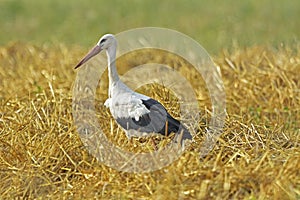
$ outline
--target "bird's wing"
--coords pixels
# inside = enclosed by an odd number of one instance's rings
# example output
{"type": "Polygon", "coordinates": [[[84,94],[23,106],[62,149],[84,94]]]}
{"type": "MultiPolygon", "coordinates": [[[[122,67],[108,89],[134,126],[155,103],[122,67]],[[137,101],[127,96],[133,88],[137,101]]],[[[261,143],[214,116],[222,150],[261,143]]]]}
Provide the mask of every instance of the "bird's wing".
{"type": "Polygon", "coordinates": [[[115,119],[116,118],[134,118],[137,122],[140,118],[140,117],[150,112],[143,103],[141,98],[146,98],[146,96],[140,96],[136,93],[124,93],[112,98],[111,102],[110,107],[111,112],[115,119]]]}
{"type": "Polygon", "coordinates": [[[132,105],[128,107],[128,111],[129,117],[131,117],[135,119],[137,121],[139,121],[140,117],[144,115],[149,113],[150,112],[143,103],[143,101],[141,99],[133,97],[131,100],[130,105],[132,105]]]}
{"type": "MultiPolygon", "coordinates": [[[[130,107],[128,107],[128,115],[121,117],[119,114],[119,117],[116,117],[116,121],[126,130],[130,131],[131,130],[136,130],[140,133],[128,133],[129,137],[133,136],[131,135],[140,136],[144,133],[161,133],[165,134],[165,124],[168,118],[168,114],[164,107],[160,103],[153,99],[147,97],[147,100],[139,98],[133,98],[131,101],[130,107]]],[[[123,105],[122,108],[126,108],[123,105]]]]}

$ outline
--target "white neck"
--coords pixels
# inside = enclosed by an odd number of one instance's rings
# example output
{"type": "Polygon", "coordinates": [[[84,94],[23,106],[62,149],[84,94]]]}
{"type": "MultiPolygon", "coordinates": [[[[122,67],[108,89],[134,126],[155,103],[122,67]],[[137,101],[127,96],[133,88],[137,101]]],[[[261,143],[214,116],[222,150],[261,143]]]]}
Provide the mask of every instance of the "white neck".
{"type": "Polygon", "coordinates": [[[119,82],[119,77],[117,71],[115,63],[116,63],[116,45],[117,47],[116,41],[115,43],[108,48],[107,48],[106,52],[108,60],[108,68],[109,86],[109,96],[111,96],[111,89],[112,85],[114,85],[118,80],[119,82]]]}

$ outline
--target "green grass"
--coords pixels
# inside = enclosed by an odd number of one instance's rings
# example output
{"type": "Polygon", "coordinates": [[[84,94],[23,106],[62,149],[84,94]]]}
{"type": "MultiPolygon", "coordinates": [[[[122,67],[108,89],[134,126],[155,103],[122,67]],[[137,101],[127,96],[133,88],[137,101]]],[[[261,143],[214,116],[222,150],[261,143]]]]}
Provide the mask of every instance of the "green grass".
{"type": "Polygon", "coordinates": [[[300,1],[296,0],[284,1],[274,1],[270,0],[254,1],[237,1],[233,0],[225,1],[190,1],[168,0],[163,2],[158,0],[146,1],[120,1],[122,0],[112,1],[95,0],[89,1],[79,0],[75,1],[71,0],[60,1],[56,0],[46,0],[42,1],[32,0],[1,0],[0,3],[0,45],[4,45],[11,40],[28,41],[39,44],[60,42],[69,45],[78,45],[88,47],[92,45],[101,35],[108,32],[115,33],[138,27],[153,26],[164,27],[174,29],[184,33],[192,37],[202,44],[209,52],[215,53],[224,48],[231,48],[233,44],[237,43],[243,46],[262,44],[277,46],[283,43],[289,44],[298,43],[300,30],[300,1]]]}

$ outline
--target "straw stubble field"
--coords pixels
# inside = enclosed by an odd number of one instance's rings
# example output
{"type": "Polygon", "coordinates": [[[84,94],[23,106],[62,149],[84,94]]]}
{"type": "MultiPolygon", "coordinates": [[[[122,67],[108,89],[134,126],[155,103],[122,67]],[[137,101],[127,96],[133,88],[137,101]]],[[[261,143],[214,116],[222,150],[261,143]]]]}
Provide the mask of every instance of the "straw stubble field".
{"type": "MultiPolygon", "coordinates": [[[[0,149],[0,198],[67,198],[81,199],[85,198],[114,199],[292,199],[300,198],[300,89],[300,53],[299,48],[293,49],[282,47],[275,49],[257,46],[244,49],[237,48],[229,52],[225,50],[219,55],[214,57],[215,63],[219,66],[226,91],[227,115],[223,133],[214,149],[204,158],[199,160],[199,151],[211,109],[211,105],[207,91],[195,88],[202,114],[199,130],[195,137],[195,141],[181,157],[169,166],[155,172],[139,174],[120,172],[103,165],[87,152],[80,139],[72,118],[72,88],[77,73],[72,68],[87,51],[78,47],[68,48],[62,45],[52,46],[35,46],[19,43],[12,43],[0,48],[0,149]]],[[[153,85],[139,90],[159,100],[176,116],[176,107],[169,97],[170,92],[161,87],[153,85]]],[[[118,136],[108,136],[117,144],[131,151],[143,151],[151,148],[151,143],[147,140],[138,140],[128,141],[123,133],[117,132],[118,136]]],[[[176,65],[183,73],[190,76],[190,81],[196,85],[202,77],[187,69],[183,61],[173,61],[170,66],[176,65]]],[[[112,121],[108,111],[100,107],[99,118],[106,119],[108,132],[112,121]]],[[[130,57],[119,61],[120,65],[131,67],[130,57]]],[[[152,57],[168,61],[163,54],[157,55],[153,53],[152,57]]]]}

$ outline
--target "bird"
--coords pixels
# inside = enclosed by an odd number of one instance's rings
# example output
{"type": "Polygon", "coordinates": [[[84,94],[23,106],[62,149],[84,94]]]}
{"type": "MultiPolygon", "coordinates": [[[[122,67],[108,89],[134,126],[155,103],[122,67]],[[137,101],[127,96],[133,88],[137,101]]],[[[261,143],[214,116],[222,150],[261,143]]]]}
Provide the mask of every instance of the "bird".
{"type": "Polygon", "coordinates": [[[109,80],[108,97],[104,104],[110,111],[110,112],[117,123],[124,131],[128,139],[135,137],[143,137],[160,134],[168,137],[171,133],[175,133],[174,142],[178,143],[183,149],[185,145],[186,140],[192,140],[192,136],[186,127],[181,122],[170,115],[165,107],[160,103],[158,101],[143,94],[138,93],[134,91],[121,81],[116,68],[116,58],[117,42],[116,37],[112,34],[106,34],[101,37],[97,43],[75,67],[77,69],[93,57],[100,53],[101,51],[105,50],[106,52],[108,63],[108,78],[109,80]]]}

